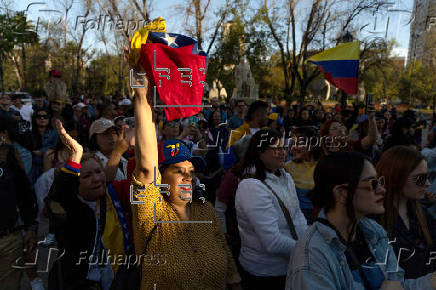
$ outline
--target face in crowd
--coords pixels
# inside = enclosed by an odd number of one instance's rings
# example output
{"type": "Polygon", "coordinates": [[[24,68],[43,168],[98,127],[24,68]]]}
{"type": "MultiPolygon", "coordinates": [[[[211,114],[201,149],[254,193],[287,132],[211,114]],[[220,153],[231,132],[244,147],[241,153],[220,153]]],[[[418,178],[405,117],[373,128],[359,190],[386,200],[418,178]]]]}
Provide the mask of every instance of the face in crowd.
{"type": "Polygon", "coordinates": [[[243,102],[238,102],[237,106],[237,110],[238,114],[243,115],[245,113],[246,107],[245,103],[243,102]]]}
{"type": "Polygon", "coordinates": [[[374,166],[367,159],[364,155],[356,152],[337,152],[328,155],[321,159],[317,164],[313,175],[315,185],[311,199],[314,205],[320,208],[323,208],[328,216],[330,212],[335,212],[341,215],[345,215],[353,222],[357,221],[364,216],[372,214],[383,214],[385,211],[384,202],[386,190],[384,186],[384,177],[378,176],[374,166]]]}
{"type": "Polygon", "coordinates": [[[378,178],[376,171],[374,167],[369,161],[365,160],[364,166],[359,180],[359,183],[353,198],[353,204],[356,214],[356,215],[363,216],[370,214],[383,214],[385,210],[384,205],[384,196],[386,191],[384,187],[384,177],[378,178]]]}
{"type": "Polygon", "coordinates": [[[285,144],[284,138],[280,139],[277,139],[268,146],[267,149],[260,153],[260,159],[263,163],[267,169],[269,169],[272,173],[279,169],[284,167],[285,162],[288,148],[285,144]]]}
{"type": "Polygon", "coordinates": [[[315,113],[315,118],[319,121],[323,120],[324,116],[324,112],[321,110],[317,110],[315,113]]]}
{"type": "Polygon", "coordinates": [[[51,103],[50,101],[51,108],[54,114],[59,114],[61,113],[64,106],[65,105],[61,102],[57,101],[52,101],[51,103]]]}
{"type": "Polygon", "coordinates": [[[221,113],[219,111],[215,111],[212,115],[212,122],[215,127],[217,127],[220,123],[221,125],[221,113]]]}
{"type": "Polygon", "coordinates": [[[267,108],[259,108],[254,114],[254,119],[257,120],[257,124],[258,123],[260,128],[263,127],[267,126],[268,122],[268,119],[267,108]]]}
{"type": "Polygon", "coordinates": [[[180,132],[180,125],[179,123],[174,121],[169,121],[171,122],[164,122],[162,133],[165,138],[165,139],[169,140],[171,139],[175,139],[179,136],[180,132]]]}
{"type": "Polygon", "coordinates": [[[307,121],[309,118],[309,111],[307,110],[303,110],[301,113],[301,118],[303,121],[307,121]]]}
{"type": "Polygon", "coordinates": [[[97,144],[99,149],[105,156],[109,156],[115,147],[116,142],[118,138],[118,134],[115,128],[113,127],[112,127],[103,132],[104,133],[97,134],[96,139],[97,144]]]}
{"type": "Polygon", "coordinates": [[[428,171],[427,164],[426,160],[422,160],[416,168],[407,176],[407,180],[402,191],[405,198],[413,200],[419,200],[424,198],[426,193],[426,188],[431,185],[428,179],[428,171]]]}
{"type": "Polygon", "coordinates": [[[162,183],[170,185],[170,191],[169,200],[172,204],[181,205],[185,204],[190,201],[189,197],[192,197],[192,186],[194,175],[194,166],[190,161],[186,160],[186,161],[181,162],[164,166],[161,170],[162,174],[162,183]]]}
{"type": "Polygon", "coordinates": [[[45,110],[40,110],[35,113],[35,118],[37,127],[42,128],[47,127],[49,124],[49,119],[50,117],[47,111],[45,110]]]}
{"type": "Polygon", "coordinates": [[[82,159],[81,166],[82,164],[81,170],[79,188],[79,195],[84,199],[88,201],[95,201],[104,196],[106,189],[106,179],[103,168],[101,164],[94,155],[89,153],[84,155],[82,159]]]}
{"type": "Polygon", "coordinates": [[[11,99],[9,95],[4,94],[0,96],[0,105],[4,106],[8,106],[11,105],[11,99]]]}

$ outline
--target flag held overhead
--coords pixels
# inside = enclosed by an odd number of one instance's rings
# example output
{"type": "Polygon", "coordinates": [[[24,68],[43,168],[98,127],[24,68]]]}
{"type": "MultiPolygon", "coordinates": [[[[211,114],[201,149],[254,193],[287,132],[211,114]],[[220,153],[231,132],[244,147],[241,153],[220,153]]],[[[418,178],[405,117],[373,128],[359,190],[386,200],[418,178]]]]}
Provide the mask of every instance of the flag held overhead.
{"type": "Polygon", "coordinates": [[[201,109],[202,104],[203,88],[205,81],[207,65],[207,54],[202,51],[198,50],[198,46],[197,41],[189,37],[175,33],[149,32],[147,43],[141,46],[140,62],[145,70],[151,84],[158,93],[163,105],[168,121],[197,114],[201,109]]]}
{"type": "Polygon", "coordinates": [[[166,21],[161,17],[159,17],[149,23],[139,30],[135,32],[130,43],[130,47],[129,62],[132,67],[135,67],[139,60],[140,56],[141,45],[147,43],[148,35],[149,32],[166,32],[166,21]]]}
{"type": "Polygon", "coordinates": [[[355,42],[344,43],[332,48],[324,51],[311,57],[306,61],[316,64],[323,73],[326,79],[338,88],[342,89],[347,94],[358,94],[358,77],[360,53],[360,42],[355,42]]]}

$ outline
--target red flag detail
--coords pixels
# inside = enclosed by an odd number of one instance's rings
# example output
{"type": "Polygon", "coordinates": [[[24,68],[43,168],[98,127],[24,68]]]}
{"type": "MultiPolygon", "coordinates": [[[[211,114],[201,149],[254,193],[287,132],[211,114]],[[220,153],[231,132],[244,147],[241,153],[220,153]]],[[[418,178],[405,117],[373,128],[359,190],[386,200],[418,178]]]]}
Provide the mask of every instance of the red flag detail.
{"type": "Polygon", "coordinates": [[[201,110],[203,90],[203,85],[201,82],[205,82],[206,70],[206,57],[200,55],[192,54],[192,45],[179,48],[174,48],[158,43],[148,43],[142,45],[141,49],[140,62],[147,74],[151,87],[156,86],[157,91],[163,103],[168,106],[175,105],[183,105],[188,107],[167,107],[164,108],[166,116],[169,121],[180,118],[193,116],[201,110]],[[199,107],[189,107],[194,105],[199,107]]]}

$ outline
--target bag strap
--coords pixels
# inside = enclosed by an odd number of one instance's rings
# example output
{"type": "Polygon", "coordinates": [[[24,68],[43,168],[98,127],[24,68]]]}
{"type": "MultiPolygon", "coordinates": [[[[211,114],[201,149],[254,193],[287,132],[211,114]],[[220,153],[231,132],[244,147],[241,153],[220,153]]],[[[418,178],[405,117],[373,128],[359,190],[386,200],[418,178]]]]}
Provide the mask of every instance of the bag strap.
{"type": "Polygon", "coordinates": [[[288,210],[281,199],[279,197],[275,191],[264,181],[261,182],[274,194],[274,195],[277,199],[280,207],[287,222],[292,236],[294,240],[298,240],[298,236],[290,214],[288,210]]]}

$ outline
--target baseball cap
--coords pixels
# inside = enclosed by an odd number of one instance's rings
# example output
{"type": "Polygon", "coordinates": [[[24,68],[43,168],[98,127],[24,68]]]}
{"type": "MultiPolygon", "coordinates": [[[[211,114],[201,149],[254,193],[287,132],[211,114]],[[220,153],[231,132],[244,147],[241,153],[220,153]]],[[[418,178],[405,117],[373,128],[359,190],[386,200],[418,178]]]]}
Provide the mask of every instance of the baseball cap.
{"type": "Polygon", "coordinates": [[[59,71],[55,70],[51,70],[50,72],[49,70],[49,76],[55,77],[59,78],[62,77],[62,73],[59,71]]]}
{"type": "Polygon", "coordinates": [[[89,130],[89,138],[90,138],[95,134],[99,134],[104,132],[108,129],[116,126],[115,125],[111,120],[109,120],[104,118],[100,118],[92,123],[89,130]]]}
{"type": "Polygon", "coordinates": [[[118,105],[121,106],[130,106],[132,103],[130,99],[125,98],[125,99],[122,100],[118,102],[118,105]]]}
{"type": "Polygon", "coordinates": [[[73,108],[79,107],[77,108],[83,108],[87,106],[88,105],[86,105],[82,102],[80,102],[73,106],[73,108]]]}
{"type": "Polygon", "coordinates": [[[175,139],[167,140],[160,142],[158,146],[159,164],[172,164],[182,162],[191,159],[191,153],[189,149],[181,140],[175,139]]]}

